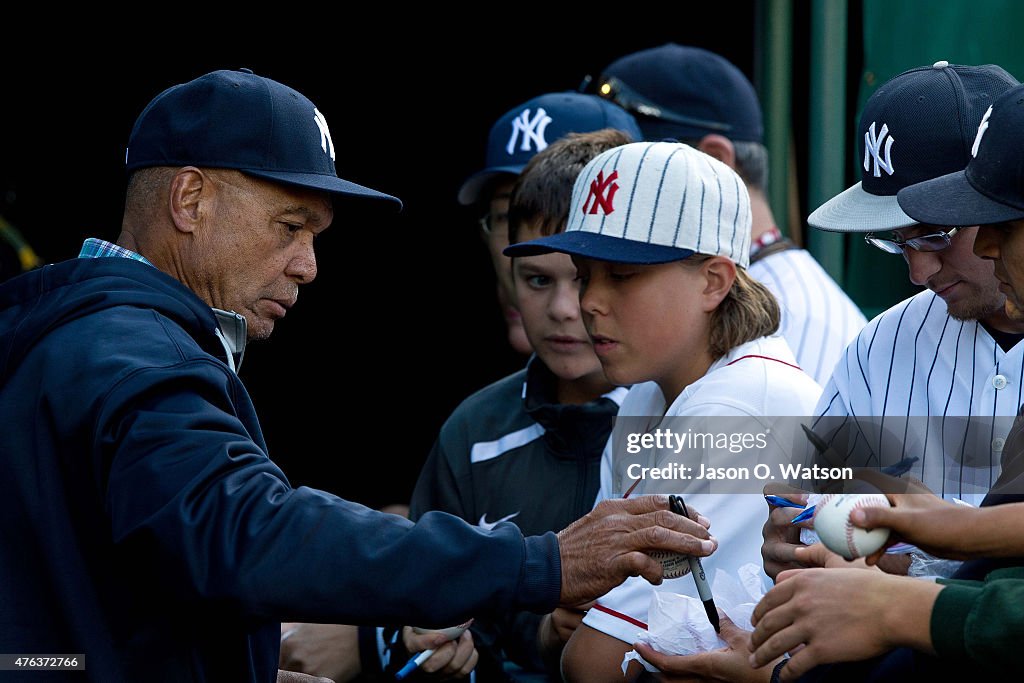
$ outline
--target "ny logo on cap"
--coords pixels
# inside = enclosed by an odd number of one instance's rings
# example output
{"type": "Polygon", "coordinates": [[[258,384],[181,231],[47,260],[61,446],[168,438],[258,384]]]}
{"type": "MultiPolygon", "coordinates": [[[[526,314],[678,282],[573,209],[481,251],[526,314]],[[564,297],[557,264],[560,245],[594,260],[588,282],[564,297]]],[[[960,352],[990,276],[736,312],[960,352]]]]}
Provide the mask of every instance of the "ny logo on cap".
{"type": "Polygon", "coordinates": [[[971,151],[972,158],[977,157],[980,144],[985,132],[989,126],[989,119],[993,109],[991,104],[986,111],[980,123],[971,151]]]}
{"type": "Polygon", "coordinates": [[[883,124],[881,131],[876,135],[875,129],[876,125],[873,121],[865,135],[865,150],[863,166],[865,172],[871,171],[870,158],[874,159],[873,177],[880,177],[880,170],[885,170],[888,175],[892,175],[894,171],[891,159],[891,150],[894,140],[888,131],[887,124],[883,124]],[[880,155],[881,147],[884,140],[885,145],[884,150],[884,159],[880,155]]]}
{"type": "Polygon", "coordinates": [[[335,161],[335,150],[325,118],[321,112],[314,108],[314,120],[320,131],[321,146],[325,153],[328,153],[333,161],[335,161]]]}
{"type": "Polygon", "coordinates": [[[548,145],[544,137],[545,128],[552,121],[543,108],[537,108],[535,115],[531,120],[529,115],[530,109],[524,109],[512,122],[512,132],[506,148],[507,153],[511,155],[514,153],[516,142],[521,131],[522,135],[520,150],[525,152],[530,150],[530,144],[532,140],[536,153],[544,150],[548,145]]]}
{"type": "Polygon", "coordinates": [[[597,214],[599,205],[606,216],[614,211],[613,198],[619,187],[614,181],[619,177],[616,169],[605,179],[602,171],[599,171],[596,178],[591,182],[588,196],[583,206],[583,213],[597,214]]]}

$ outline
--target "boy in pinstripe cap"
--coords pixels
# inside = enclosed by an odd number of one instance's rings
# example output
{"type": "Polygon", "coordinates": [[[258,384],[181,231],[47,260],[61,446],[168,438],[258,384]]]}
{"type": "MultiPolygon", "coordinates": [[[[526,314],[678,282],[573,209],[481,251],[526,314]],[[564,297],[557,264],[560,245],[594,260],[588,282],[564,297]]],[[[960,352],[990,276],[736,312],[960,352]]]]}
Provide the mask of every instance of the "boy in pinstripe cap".
{"type": "MultiPolygon", "coordinates": [[[[648,434],[662,428],[669,418],[696,416],[763,419],[769,415],[809,415],[821,389],[798,365],[786,341],[777,335],[780,308],[770,292],[745,272],[749,262],[751,213],[748,193],[738,175],[724,164],[682,143],[646,142],[622,146],[599,155],[588,164],[576,179],[568,223],[565,232],[508,247],[504,253],[519,257],[558,251],[573,256],[581,286],[580,301],[585,324],[607,378],[615,384],[632,385],[617,416],[639,421],[648,434]]],[[[568,643],[562,661],[563,673],[569,681],[622,680],[620,665],[636,635],[637,625],[645,626],[653,588],[630,579],[597,601],[568,643]]],[[[729,496],[718,493],[689,494],[686,501],[712,521],[722,545],[703,565],[710,574],[719,568],[735,575],[744,564],[760,563],[758,530],[764,509],[759,496],[729,496]]],[[[628,492],[613,481],[611,460],[618,445],[614,432],[604,455],[599,500],[624,496],[628,492]]],[[[656,589],[698,597],[692,578],[669,579],[656,589]]],[[[720,453],[710,448],[691,455],[712,463],[720,453]]]]}

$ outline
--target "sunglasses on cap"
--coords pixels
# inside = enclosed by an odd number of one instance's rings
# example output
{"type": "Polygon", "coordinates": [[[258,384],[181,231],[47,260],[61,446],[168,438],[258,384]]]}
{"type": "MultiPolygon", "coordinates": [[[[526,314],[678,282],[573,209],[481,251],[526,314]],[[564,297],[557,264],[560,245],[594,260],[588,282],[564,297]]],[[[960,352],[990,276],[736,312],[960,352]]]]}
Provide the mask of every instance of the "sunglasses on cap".
{"type": "MultiPolygon", "coordinates": [[[[602,76],[599,84],[593,92],[600,96],[613,102],[628,111],[649,117],[683,125],[701,128],[715,132],[725,133],[733,129],[731,124],[692,117],[669,110],[647,98],[631,88],[627,84],[613,76],[602,76]]],[[[591,83],[592,78],[588,75],[579,88],[580,92],[586,92],[591,83]]]]}
{"type": "Polygon", "coordinates": [[[962,227],[954,227],[947,231],[940,231],[903,240],[898,237],[891,239],[877,237],[870,233],[865,236],[865,241],[869,244],[888,253],[897,254],[905,254],[905,249],[909,247],[920,252],[934,252],[943,250],[949,246],[953,237],[962,227]]]}

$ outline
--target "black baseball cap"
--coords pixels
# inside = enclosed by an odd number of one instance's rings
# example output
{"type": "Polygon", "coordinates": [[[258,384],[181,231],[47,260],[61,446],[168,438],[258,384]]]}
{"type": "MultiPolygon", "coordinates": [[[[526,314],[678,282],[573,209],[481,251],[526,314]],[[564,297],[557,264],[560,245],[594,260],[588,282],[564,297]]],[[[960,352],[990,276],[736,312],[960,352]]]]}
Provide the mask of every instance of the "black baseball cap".
{"type": "Polygon", "coordinates": [[[1001,95],[986,111],[978,127],[971,150],[971,157],[966,169],[904,188],[897,196],[900,207],[916,221],[941,225],[971,225],[996,223],[1024,219],[1024,85],[1019,85],[1001,95]]]}
{"type": "Polygon", "coordinates": [[[967,165],[979,123],[985,111],[997,97],[1019,83],[1014,77],[997,65],[964,66],[940,62],[907,70],[882,84],[866,102],[857,127],[858,151],[862,180],[817,208],[807,219],[811,226],[822,230],[840,232],[876,232],[897,230],[919,223],[901,209],[896,197],[901,189],[919,182],[961,170],[967,165]]]}
{"type": "Polygon", "coordinates": [[[761,107],[754,86],[736,66],[720,55],[701,48],[668,43],[622,56],[607,66],[597,84],[598,94],[614,101],[635,115],[646,140],[653,141],[666,139],[693,140],[715,132],[733,141],[763,142],[763,127],[761,107]]]}
{"type": "Polygon", "coordinates": [[[287,86],[244,69],[237,71],[219,70],[167,89],[155,97],[137,118],[130,136],[126,154],[126,171],[155,166],[189,166],[235,169],[256,177],[330,193],[334,195],[382,201],[401,209],[401,201],[395,197],[339,178],[335,166],[336,150],[324,116],[307,97],[287,86]]]}

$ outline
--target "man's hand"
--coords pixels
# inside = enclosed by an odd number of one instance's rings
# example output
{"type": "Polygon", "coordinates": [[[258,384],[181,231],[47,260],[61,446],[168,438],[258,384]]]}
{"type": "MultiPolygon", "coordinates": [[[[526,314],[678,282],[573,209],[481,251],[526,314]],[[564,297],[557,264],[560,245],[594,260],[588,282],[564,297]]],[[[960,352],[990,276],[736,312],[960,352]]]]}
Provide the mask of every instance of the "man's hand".
{"type": "MultiPolygon", "coordinates": [[[[773,579],[783,570],[805,567],[797,557],[794,551],[804,547],[800,540],[800,530],[802,525],[792,525],[791,521],[801,510],[797,508],[778,507],[770,504],[768,517],[762,529],[763,543],[761,549],[764,572],[773,579]]],[[[784,485],[770,484],[764,488],[764,494],[784,497],[796,503],[806,504],[808,493],[784,485]]]]}
{"type": "Polygon", "coordinates": [[[785,571],[778,576],[776,586],[767,592],[755,609],[751,619],[755,629],[751,636],[752,664],[761,667],[774,662],[786,652],[795,653],[782,671],[781,680],[793,680],[820,664],[867,659],[899,646],[910,646],[925,652],[933,652],[930,636],[930,618],[936,595],[942,588],[940,584],[861,569],[808,569],[785,571]]]}
{"type": "Polygon", "coordinates": [[[403,643],[407,651],[412,655],[433,648],[433,653],[419,666],[418,670],[436,680],[454,679],[467,677],[477,664],[478,658],[471,631],[467,628],[457,640],[448,640],[444,635],[432,632],[416,634],[411,627],[405,626],[402,631],[403,643]]]}
{"type": "Polygon", "coordinates": [[[708,533],[709,522],[691,509],[691,519],[669,512],[667,495],[649,495],[630,499],[604,500],[591,511],[558,534],[562,572],[562,588],[560,604],[564,606],[577,605],[600,597],[630,576],[642,576],[653,584],[661,584],[662,578],[662,565],[642,551],[660,549],[698,556],[710,555],[718,544],[708,533]]]}
{"type": "MultiPolygon", "coordinates": [[[[863,528],[888,528],[892,531],[886,547],[901,540],[908,542],[933,555],[953,559],[967,559],[984,555],[995,555],[995,549],[989,541],[987,531],[993,530],[992,525],[980,521],[988,509],[957,505],[932,494],[909,493],[905,494],[886,494],[893,507],[859,508],[851,513],[850,520],[856,526],[863,528]]],[[[884,547],[866,559],[870,565],[877,562],[884,556],[884,547]]]]}
{"type": "Polygon", "coordinates": [[[725,681],[739,683],[764,683],[770,680],[772,667],[755,669],[750,665],[750,632],[743,630],[734,624],[724,613],[720,612],[721,638],[728,643],[728,647],[721,649],[693,655],[668,655],[661,653],[646,645],[638,643],[633,646],[643,658],[663,672],[658,678],[668,683],[680,683],[699,680],[725,681]]]}

